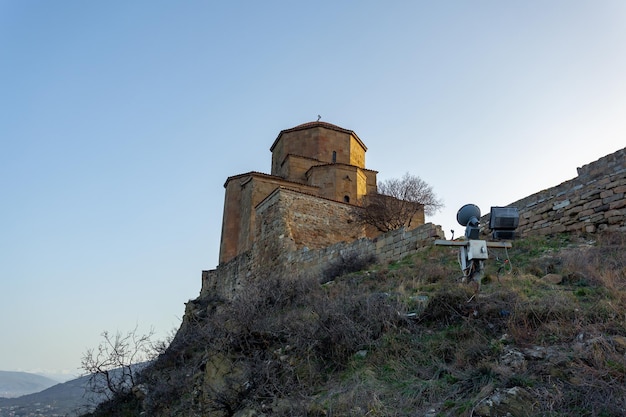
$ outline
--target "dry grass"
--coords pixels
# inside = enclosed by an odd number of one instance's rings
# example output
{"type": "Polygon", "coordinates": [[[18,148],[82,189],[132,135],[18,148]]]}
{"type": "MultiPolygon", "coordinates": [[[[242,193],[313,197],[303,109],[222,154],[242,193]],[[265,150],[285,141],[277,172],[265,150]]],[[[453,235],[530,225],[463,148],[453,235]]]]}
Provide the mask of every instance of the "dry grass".
{"type": "Polygon", "coordinates": [[[572,236],[535,238],[515,242],[507,260],[502,253],[488,262],[488,277],[478,294],[461,282],[454,249],[433,247],[399,261],[385,265],[364,266],[357,257],[346,259],[346,265],[334,265],[325,277],[271,277],[249,283],[234,300],[199,299],[190,304],[186,323],[147,377],[152,391],[150,416],[207,414],[224,417],[245,409],[275,416],[416,416],[435,410],[436,416],[477,416],[477,406],[496,390],[521,387],[532,395],[534,416],[626,416],[626,238],[623,233],[598,236],[595,242],[572,236]],[[218,354],[237,369],[240,378],[227,379],[219,390],[207,378],[207,367],[218,354]],[[552,284],[541,279],[547,273],[563,275],[561,284],[552,284]]]}

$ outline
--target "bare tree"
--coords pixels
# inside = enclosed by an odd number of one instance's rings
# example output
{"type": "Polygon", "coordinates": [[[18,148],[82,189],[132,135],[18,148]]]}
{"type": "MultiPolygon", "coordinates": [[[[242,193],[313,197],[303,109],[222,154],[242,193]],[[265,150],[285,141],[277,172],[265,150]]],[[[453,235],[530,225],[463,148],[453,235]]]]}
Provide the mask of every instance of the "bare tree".
{"type": "Polygon", "coordinates": [[[88,349],[81,360],[81,367],[90,377],[88,381],[89,390],[98,397],[110,399],[114,397],[123,395],[131,391],[138,383],[138,375],[144,364],[154,358],[158,352],[151,339],[155,331],[151,329],[147,334],[139,334],[136,326],[132,331],[125,334],[118,332],[112,334],[107,331],[102,332],[103,340],[96,349],[88,349]]]}
{"type": "Polygon", "coordinates": [[[425,215],[431,215],[443,208],[443,202],[438,199],[431,186],[417,176],[407,173],[400,179],[390,179],[378,183],[378,193],[366,196],[361,203],[362,208],[357,212],[357,216],[362,222],[374,226],[380,231],[385,232],[403,227],[410,227],[415,215],[422,209],[425,215]]]}

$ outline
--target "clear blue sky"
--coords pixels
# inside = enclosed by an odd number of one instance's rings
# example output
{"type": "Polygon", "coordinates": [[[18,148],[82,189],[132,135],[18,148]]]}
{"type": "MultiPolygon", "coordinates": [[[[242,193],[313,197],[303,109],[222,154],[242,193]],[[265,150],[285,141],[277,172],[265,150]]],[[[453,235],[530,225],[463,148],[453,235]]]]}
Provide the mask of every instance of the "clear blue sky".
{"type": "Polygon", "coordinates": [[[366,163],[383,180],[410,172],[430,183],[447,208],[429,220],[462,233],[455,220],[456,210],[465,203],[474,202],[486,213],[491,205],[503,205],[576,176],[576,168],[626,146],[626,2],[622,1],[329,1],[74,1],[0,0],[0,369],[77,373],[83,351],[98,344],[102,330],[154,329],[160,338],[179,325],[185,302],[199,294],[201,270],[217,266],[225,178],[248,171],[270,172],[270,146],[280,131],[317,118],[355,131],[368,147],[366,163]]]}

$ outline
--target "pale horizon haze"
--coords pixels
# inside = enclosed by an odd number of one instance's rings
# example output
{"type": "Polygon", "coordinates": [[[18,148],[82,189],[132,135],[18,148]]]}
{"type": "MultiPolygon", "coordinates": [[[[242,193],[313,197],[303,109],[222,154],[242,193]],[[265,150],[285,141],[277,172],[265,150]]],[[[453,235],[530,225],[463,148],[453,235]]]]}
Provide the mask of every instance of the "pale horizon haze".
{"type": "Polygon", "coordinates": [[[576,168],[626,147],[626,2],[620,0],[482,1],[297,1],[86,1],[0,0],[0,370],[38,372],[64,379],[80,373],[80,359],[86,350],[97,346],[103,331],[155,330],[157,338],[164,338],[180,325],[186,302],[200,294],[201,271],[217,267],[225,181],[230,176],[251,171],[270,172],[270,147],[281,130],[320,119],[355,132],[367,146],[366,167],[378,171],[379,181],[412,173],[430,184],[446,208],[427,220],[462,235],[454,215],[464,203],[475,203],[485,212],[576,177],[576,168]]]}

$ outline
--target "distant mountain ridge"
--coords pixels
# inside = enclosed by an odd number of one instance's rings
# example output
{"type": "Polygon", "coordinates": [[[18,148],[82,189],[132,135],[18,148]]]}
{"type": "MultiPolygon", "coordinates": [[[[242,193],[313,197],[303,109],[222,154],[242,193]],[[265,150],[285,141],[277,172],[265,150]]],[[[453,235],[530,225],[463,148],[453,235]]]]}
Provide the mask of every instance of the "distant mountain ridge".
{"type": "Polygon", "coordinates": [[[42,391],[25,395],[15,398],[0,398],[0,417],[4,417],[8,416],[18,408],[21,415],[30,415],[51,416],[55,415],[74,416],[79,415],[92,409],[96,402],[94,397],[86,396],[86,387],[89,376],[85,376],[63,383],[58,383],[42,391]]]}
{"type": "MultiPolygon", "coordinates": [[[[89,388],[90,374],[63,383],[59,383],[48,378],[40,377],[52,381],[53,385],[43,390],[13,398],[0,398],[0,417],[18,416],[36,416],[43,417],[47,416],[54,417],[63,416],[67,417],[78,416],[93,410],[98,403],[107,397],[103,394],[95,394],[89,388]]],[[[133,365],[139,369],[145,367],[147,363],[133,365]]],[[[120,369],[114,369],[112,374],[116,376],[120,369]]],[[[16,372],[20,374],[36,376],[39,375],[16,372]]]]}
{"type": "Polygon", "coordinates": [[[33,393],[39,392],[59,383],[58,381],[39,375],[25,372],[5,371],[0,371],[0,397],[5,398],[12,398],[33,393]]]}

